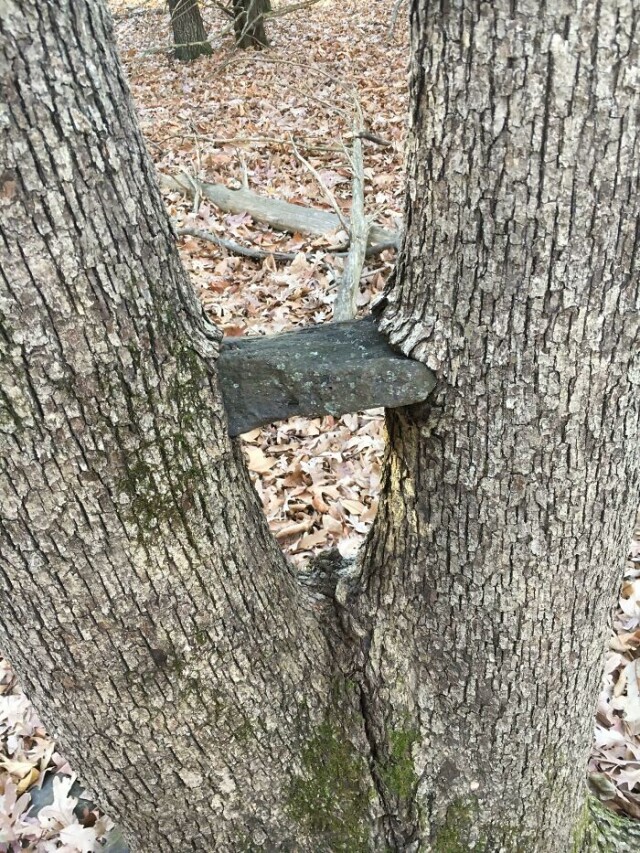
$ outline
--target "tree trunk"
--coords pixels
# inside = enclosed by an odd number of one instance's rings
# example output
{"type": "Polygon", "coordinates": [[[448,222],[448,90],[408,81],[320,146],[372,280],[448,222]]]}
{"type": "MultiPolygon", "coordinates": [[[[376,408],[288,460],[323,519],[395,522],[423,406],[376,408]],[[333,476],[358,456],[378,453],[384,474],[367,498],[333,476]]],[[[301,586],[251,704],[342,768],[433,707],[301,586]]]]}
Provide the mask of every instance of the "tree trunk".
{"type": "Polygon", "coordinates": [[[259,49],[268,46],[268,40],[266,35],[264,13],[270,10],[269,0],[233,0],[234,20],[234,27],[236,38],[236,46],[241,49],[252,47],[259,49]]]}
{"type": "Polygon", "coordinates": [[[411,10],[412,57],[406,234],[394,280],[381,311],[380,327],[403,352],[423,360],[441,380],[429,407],[388,416],[389,444],[380,510],[361,562],[368,597],[357,605],[359,631],[365,635],[363,701],[391,843],[403,849],[427,837],[434,849],[568,851],[582,822],[583,778],[609,615],[638,501],[640,379],[638,225],[640,212],[638,107],[638,17],[628,3],[614,1],[558,4],[468,3],[436,5],[414,0],[411,10]],[[400,786],[393,772],[397,744],[414,745],[400,786]]]}
{"type": "Polygon", "coordinates": [[[201,55],[212,55],[212,49],[207,37],[197,0],[168,0],[169,8],[174,39],[174,55],[176,59],[184,61],[191,61],[201,55]]]}
{"type": "Polygon", "coordinates": [[[606,621],[639,491],[638,167],[637,21],[623,0],[529,8],[505,2],[430,7],[414,0],[411,16],[414,47],[406,236],[394,285],[389,289],[379,322],[396,346],[428,364],[440,378],[433,403],[392,415],[379,518],[355,567],[321,558],[296,578],[270,535],[237,445],[230,440],[215,369],[220,335],[204,318],[182,266],[115,53],[109,21],[101,4],[6,1],[0,21],[0,73],[3,105],[0,186],[0,573],[0,646],[76,769],[124,830],[134,851],[218,850],[375,851],[569,851],[590,835],[581,789],[606,621]]]}
{"type": "Polygon", "coordinates": [[[363,833],[369,808],[369,785],[357,692],[334,666],[329,633],[320,630],[334,613],[310,587],[298,584],[269,530],[239,450],[229,439],[214,366],[220,335],[206,320],[179,261],[174,238],[115,53],[110,23],[101,3],[9,3],[0,20],[0,71],[5,118],[2,124],[0,268],[11,275],[0,278],[0,596],[0,646],[19,673],[23,685],[75,767],[138,851],[251,850],[274,838],[286,849],[313,849],[319,838],[336,851],[363,833]],[[318,754],[328,751],[341,763],[339,785],[317,791],[306,777],[318,754]],[[323,813],[307,820],[307,810],[317,803],[323,813]]]}

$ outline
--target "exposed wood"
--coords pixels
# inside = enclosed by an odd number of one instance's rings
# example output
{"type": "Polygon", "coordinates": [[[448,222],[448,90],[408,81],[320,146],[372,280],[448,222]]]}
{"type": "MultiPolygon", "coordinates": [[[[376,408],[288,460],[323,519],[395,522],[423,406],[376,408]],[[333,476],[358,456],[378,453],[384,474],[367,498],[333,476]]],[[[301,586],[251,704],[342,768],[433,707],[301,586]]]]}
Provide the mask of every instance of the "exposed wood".
{"type": "Polygon", "coordinates": [[[295,155],[298,160],[310,173],[315,179],[339,220],[342,226],[345,230],[349,230],[349,225],[343,213],[338,204],[334,194],[328,186],[323,181],[319,173],[315,168],[299,151],[291,135],[291,143],[295,155]]]}
{"type": "MultiPolygon", "coordinates": [[[[314,209],[272,198],[262,196],[250,190],[233,190],[224,186],[190,179],[184,174],[170,176],[159,172],[158,176],[160,184],[163,188],[181,192],[190,197],[194,195],[193,183],[197,183],[202,195],[226,212],[237,213],[246,212],[255,220],[269,225],[275,229],[291,233],[300,232],[321,236],[336,230],[340,225],[338,218],[334,213],[314,209]]],[[[398,233],[377,226],[372,224],[369,236],[369,247],[380,243],[398,245],[398,233]]]]}
{"type": "Polygon", "coordinates": [[[220,381],[228,417],[230,435],[236,436],[261,425],[299,415],[314,417],[330,414],[336,415],[373,408],[404,406],[423,401],[435,386],[435,376],[423,364],[398,354],[389,345],[371,318],[343,323],[329,323],[271,336],[223,340],[218,365],[220,381]]]}
{"type": "Polygon", "coordinates": [[[349,248],[342,278],[338,289],[333,312],[334,321],[341,322],[354,318],[356,313],[356,304],[360,281],[365,260],[370,224],[365,215],[363,146],[361,137],[356,133],[353,139],[351,160],[352,174],[352,198],[349,248]]]}

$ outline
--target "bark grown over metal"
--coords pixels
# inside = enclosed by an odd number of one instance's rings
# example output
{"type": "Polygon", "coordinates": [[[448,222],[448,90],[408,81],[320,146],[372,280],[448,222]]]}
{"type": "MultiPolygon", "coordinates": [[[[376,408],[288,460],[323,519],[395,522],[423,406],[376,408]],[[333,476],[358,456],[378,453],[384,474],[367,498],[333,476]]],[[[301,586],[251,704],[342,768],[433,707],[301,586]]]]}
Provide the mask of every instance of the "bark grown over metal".
{"type": "MultiPolygon", "coordinates": [[[[532,851],[570,850],[584,828],[584,763],[617,564],[639,500],[638,161],[637,15],[621,0],[535,4],[410,4],[413,47],[405,236],[396,273],[379,312],[378,325],[397,350],[426,364],[439,379],[428,405],[391,412],[380,512],[358,561],[298,579],[271,536],[237,444],[230,439],[216,366],[221,334],[207,322],[184,272],[114,48],[110,21],[102,4],[5,1],[0,23],[2,103],[0,338],[0,645],[75,767],[123,830],[133,851],[217,850],[532,851]]],[[[600,835],[610,831],[595,809],[600,835]]]]}

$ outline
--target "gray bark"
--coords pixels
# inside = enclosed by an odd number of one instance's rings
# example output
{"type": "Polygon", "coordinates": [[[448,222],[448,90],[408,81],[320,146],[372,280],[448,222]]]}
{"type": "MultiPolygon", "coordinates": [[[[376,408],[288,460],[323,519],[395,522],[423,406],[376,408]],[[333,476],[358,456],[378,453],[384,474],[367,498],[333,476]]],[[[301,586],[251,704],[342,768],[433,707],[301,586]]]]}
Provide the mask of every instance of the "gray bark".
{"type": "Polygon", "coordinates": [[[298,585],[269,531],[238,449],[231,443],[213,365],[221,335],[205,318],[178,259],[174,238],[115,53],[111,28],[102,3],[23,3],[7,0],[0,16],[1,145],[0,338],[0,647],[14,665],[27,692],[81,777],[96,791],[100,803],[124,830],[133,851],[250,850],[276,838],[283,849],[327,844],[352,822],[352,800],[368,814],[367,777],[359,758],[365,741],[353,691],[333,666],[329,640],[319,627],[328,619],[322,597],[298,585]],[[321,807],[328,818],[306,819],[310,766],[321,747],[344,757],[348,790],[327,793],[321,807]]]}
{"type": "Polygon", "coordinates": [[[638,149],[637,16],[624,0],[556,4],[468,3],[439,8],[414,0],[411,15],[414,47],[406,236],[395,280],[379,320],[395,346],[425,363],[439,377],[432,404],[388,415],[389,439],[380,514],[356,567],[321,559],[296,579],[270,535],[237,446],[230,441],[215,366],[221,336],[205,319],[182,268],[116,56],[102,4],[5,1],[0,15],[1,153],[0,176],[0,645],[73,764],[124,831],[132,850],[460,851],[556,853],[586,838],[582,783],[606,619],[639,492],[638,149]]]}
{"type": "Polygon", "coordinates": [[[212,48],[207,37],[197,0],[168,0],[171,22],[174,38],[174,55],[178,60],[191,61],[202,55],[212,55],[212,48]]]}
{"type": "MultiPolygon", "coordinates": [[[[345,262],[343,276],[339,284],[333,308],[333,321],[341,322],[353,319],[357,311],[357,298],[368,245],[370,224],[365,215],[364,168],[362,139],[354,135],[351,154],[352,182],[352,195],[349,237],[349,251],[345,262]]],[[[360,130],[361,122],[355,122],[354,131],[360,130]]]]}
{"type": "Polygon", "coordinates": [[[412,57],[406,237],[379,324],[393,344],[427,364],[440,379],[427,411],[390,414],[386,476],[378,517],[361,562],[368,603],[358,602],[357,631],[365,636],[363,700],[392,845],[430,844],[432,849],[569,851],[581,824],[585,766],[608,619],[638,501],[640,454],[638,431],[640,399],[639,274],[640,159],[637,8],[623,0],[552,3],[473,2],[436,5],[416,0],[411,4],[412,57]],[[401,792],[386,770],[402,737],[411,742],[412,774],[401,792]]]}

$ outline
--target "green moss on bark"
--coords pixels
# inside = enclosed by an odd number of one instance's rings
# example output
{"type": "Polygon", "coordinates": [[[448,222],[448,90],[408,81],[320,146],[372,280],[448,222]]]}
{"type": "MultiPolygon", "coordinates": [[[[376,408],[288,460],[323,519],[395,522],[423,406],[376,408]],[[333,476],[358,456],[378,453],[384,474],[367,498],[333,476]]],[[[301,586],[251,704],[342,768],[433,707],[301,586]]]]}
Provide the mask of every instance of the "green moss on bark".
{"type": "Polygon", "coordinates": [[[431,853],[488,853],[497,849],[505,853],[526,853],[535,848],[535,839],[527,833],[523,833],[521,827],[507,819],[502,823],[493,821],[488,825],[483,825],[480,820],[478,800],[472,796],[456,799],[448,808],[444,823],[437,829],[430,848],[431,853]]]}
{"type": "Polygon", "coordinates": [[[389,735],[389,757],[380,770],[380,776],[383,783],[389,791],[398,799],[407,800],[413,797],[418,783],[418,778],[415,772],[411,751],[414,743],[418,740],[418,732],[412,729],[392,730],[389,735]]]}
{"type": "Polygon", "coordinates": [[[326,720],[316,730],[305,746],[301,755],[302,774],[291,782],[288,794],[288,809],[291,816],[318,844],[317,849],[334,853],[358,853],[369,849],[368,815],[372,792],[368,782],[368,770],[363,759],[338,726],[326,720]]]}
{"type": "Polygon", "coordinates": [[[451,804],[447,810],[444,824],[439,827],[432,846],[433,853],[467,853],[472,850],[476,853],[485,853],[486,847],[486,841],[480,837],[477,825],[478,807],[476,800],[470,797],[458,799],[451,804]]]}
{"type": "Polygon", "coordinates": [[[640,849],[640,822],[613,811],[591,794],[589,795],[583,809],[575,823],[571,853],[634,853],[640,849]]]}

